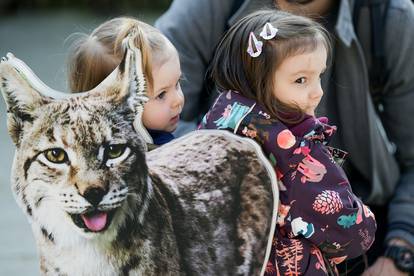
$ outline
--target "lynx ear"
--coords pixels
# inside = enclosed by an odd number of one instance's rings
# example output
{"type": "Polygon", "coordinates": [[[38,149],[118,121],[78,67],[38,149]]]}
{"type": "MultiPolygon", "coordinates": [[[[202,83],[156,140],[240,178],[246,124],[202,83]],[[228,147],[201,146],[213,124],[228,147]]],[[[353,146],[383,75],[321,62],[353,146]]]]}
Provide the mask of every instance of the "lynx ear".
{"type": "Polygon", "coordinates": [[[136,132],[142,136],[147,143],[153,143],[153,141],[147,130],[142,123],[142,115],[145,103],[149,100],[147,94],[147,89],[145,77],[143,71],[142,58],[142,54],[139,48],[136,47],[134,41],[134,35],[133,33],[124,39],[123,43],[126,50],[124,57],[118,68],[118,78],[120,79],[121,87],[119,96],[127,100],[130,107],[136,114],[133,124],[136,132]]]}
{"type": "Polygon", "coordinates": [[[32,87],[27,80],[27,77],[18,70],[13,64],[14,55],[8,53],[7,58],[2,58],[0,65],[0,89],[7,105],[8,121],[8,127],[9,133],[13,141],[16,145],[19,143],[21,130],[22,130],[25,123],[31,123],[34,118],[34,111],[40,106],[46,103],[48,100],[32,87]]]}

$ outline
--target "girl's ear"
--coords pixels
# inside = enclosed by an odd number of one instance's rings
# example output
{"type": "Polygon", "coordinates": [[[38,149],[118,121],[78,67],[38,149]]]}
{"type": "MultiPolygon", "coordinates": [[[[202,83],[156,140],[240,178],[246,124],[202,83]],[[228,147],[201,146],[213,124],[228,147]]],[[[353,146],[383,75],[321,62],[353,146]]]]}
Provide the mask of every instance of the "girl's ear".
{"type": "Polygon", "coordinates": [[[27,77],[17,69],[13,64],[13,55],[9,54],[7,58],[3,58],[0,63],[0,89],[7,106],[7,113],[8,117],[7,121],[9,133],[14,143],[18,146],[20,138],[20,135],[23,128],[27,123],[31,124],[35,117],[35,113],[36,109],[50,101],[50,98],[44,97],[35,89],[29,84],[27,77]]]}

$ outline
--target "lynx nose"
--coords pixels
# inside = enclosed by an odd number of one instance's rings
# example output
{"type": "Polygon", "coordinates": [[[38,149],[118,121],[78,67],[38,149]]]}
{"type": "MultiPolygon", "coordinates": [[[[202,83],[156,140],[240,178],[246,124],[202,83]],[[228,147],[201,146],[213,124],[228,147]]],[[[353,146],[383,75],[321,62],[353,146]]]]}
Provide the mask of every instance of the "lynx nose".
{"type": "Polygon", "coordinates": [[[107,191],[101,188],[88,188],[84,193],[84,198],[93,205],[95,206],[99,204],[99,203],[107,192],[107,191]]]}

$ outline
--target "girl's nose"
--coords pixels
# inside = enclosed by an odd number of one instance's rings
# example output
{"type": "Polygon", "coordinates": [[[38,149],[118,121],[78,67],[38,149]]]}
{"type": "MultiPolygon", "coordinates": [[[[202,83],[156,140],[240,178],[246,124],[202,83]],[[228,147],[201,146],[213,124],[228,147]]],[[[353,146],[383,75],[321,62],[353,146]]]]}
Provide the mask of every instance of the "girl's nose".
{"type": "Polygon", "coordinates": [[[316,86],[312,92],[311,97],[314,98],[321,98],[323,95],[323,91],[320,81],[316,86]]]}

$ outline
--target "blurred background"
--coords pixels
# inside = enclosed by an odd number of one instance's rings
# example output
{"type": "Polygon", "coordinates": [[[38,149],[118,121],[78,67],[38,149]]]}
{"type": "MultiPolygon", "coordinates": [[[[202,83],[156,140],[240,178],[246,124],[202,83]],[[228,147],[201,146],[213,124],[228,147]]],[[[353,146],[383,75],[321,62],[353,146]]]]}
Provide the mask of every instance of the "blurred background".
{"type": "MultiPolygon", "coordinates": [[[[11,52],[26,63],[42,81],[52,88],[62,91],[68,91],[66,79],[66,60],[70,42],[69,35],[78,32],[90,33],[93,29],[106,20],[118,16],[125,15],[132,16],[151,24],[168,8],[171,0],[141,0],[135,1],[119,0],[115,1],[103,0],[0,0],[0,56],[5,56],[7,52],[11,52]]],[[[8,135],[6,125],[6,112],[4,100],[0,97],[0,161],[0,276],[29,275],[39,275],[39,263],[34,239],[29,225],[26,218],[14,200],[10,187],[10,173],[14,152],[14,147],[8,135]]]]}

